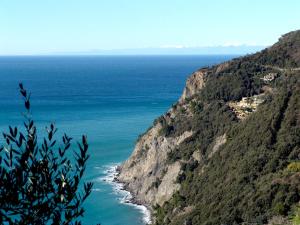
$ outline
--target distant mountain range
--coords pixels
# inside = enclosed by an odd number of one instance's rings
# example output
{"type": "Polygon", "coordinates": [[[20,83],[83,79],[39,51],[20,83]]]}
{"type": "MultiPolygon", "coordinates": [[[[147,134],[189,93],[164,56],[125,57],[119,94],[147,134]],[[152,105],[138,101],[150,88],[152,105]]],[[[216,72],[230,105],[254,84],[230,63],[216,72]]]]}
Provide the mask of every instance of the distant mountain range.
{"type": "Polygon", "coordinates": [[[172,46],[159,47],[147,48],[120,49],[103,50],[99,49],[91,50],[87,51],[67,52],[63,52],[55,53],[53,54],[66,55],[216,55],[220,54],[237,55],[243,55],[257,52],[265,48],[267,46],[235,45],[230,45],[226,46],[218,46],[196,47],[172,46]]]}

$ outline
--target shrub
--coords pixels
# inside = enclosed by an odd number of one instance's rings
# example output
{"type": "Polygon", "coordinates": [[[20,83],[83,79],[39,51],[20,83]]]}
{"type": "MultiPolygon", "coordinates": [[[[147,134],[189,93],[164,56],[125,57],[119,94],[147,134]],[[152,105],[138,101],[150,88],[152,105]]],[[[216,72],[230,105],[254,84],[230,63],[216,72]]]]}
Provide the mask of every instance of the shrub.
{"type": "Polygon", "coordinates": [[[40,145],[37,135],[37,129],[33,120],[31,117],[30,96],[24,88],[20,83],[20,92],[23,97],[26,109],[24,127],[25,125],[25,133],[20,132],[17,127],[9,127],[9,133],[2,133],[6,143],[0,150],[0,224],[66,224],[81,224],[79,218],[83,216],[84,211],[82,204],[91,193],[92,183],[84,183],[80,192],[79,185],[84,173],[89,155],[87,154],[88,148],[87,138],[83,135],[81,143],[78,142],[78,151],[74,151],[73,159],[70,150],[72,138],[64,134],[62,138],[62,144],[59,146],[54,138],[57,128],[52,124],[47,129],[48,136],[42,140],[40,145]]]}
{"type": "Polygon", "coordinates": [[[291,218],[291,221],[292,225],[299,225],[300,223],[300,207],[298,207],[300,206],[296,207],[293,214],[291,218]]]}
{"type": "Polygon", "coordinates": [[[273,209],[274,213],[277,215],[285,215],[286,211],[286,208],[284,204],[282,203],[277,203],[273,209]]]}
{"type": "Polygon", "coordinates": [[[300,162],[292,162],[287,166],[287,170],[290,172],[300,172],[300,162]]]}

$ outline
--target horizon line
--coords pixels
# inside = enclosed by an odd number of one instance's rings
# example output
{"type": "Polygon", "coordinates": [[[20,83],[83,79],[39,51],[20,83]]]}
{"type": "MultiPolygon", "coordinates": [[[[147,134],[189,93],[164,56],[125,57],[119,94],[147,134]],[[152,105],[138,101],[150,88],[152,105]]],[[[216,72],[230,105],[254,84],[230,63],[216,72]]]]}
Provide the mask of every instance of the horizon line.
{"type": "Polygon", "coordinates": [[[251,54],[253,53],[210,53],[204,54],[206,53],[201,53],[199,54],[13,54],[1,55],[0,53],[0,57],[68,57],[72,56],[76,57],[85,56],[89,57],[98,56],[105,56],[103,57],[112,56],[232,56],[239,56],[251,54]]]}
{"type": "Polygon", "coordinates": [[[240,45],[230,45],[224,46],[224,45],[189,47],[184,47],[180,48],[176,47],[155,47],[135,48],[113,49],[91,49],[87,50],[65,51],[56,51],[29,53],[24,52],[18,53],[14,53],[0,54],[0,56],[61,56],[65,55],[68,56],[97,55],[102,55],[106,56],[111,55],[240,55],[249,54],[260,51],[269,46],[265,45],[249,45],[244,44],[240,45]]]}

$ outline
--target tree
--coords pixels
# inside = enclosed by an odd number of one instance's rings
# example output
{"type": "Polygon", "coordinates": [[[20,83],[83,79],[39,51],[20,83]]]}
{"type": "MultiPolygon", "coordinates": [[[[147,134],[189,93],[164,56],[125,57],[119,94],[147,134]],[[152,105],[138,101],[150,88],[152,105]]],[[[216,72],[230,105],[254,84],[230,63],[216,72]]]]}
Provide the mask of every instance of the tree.
{"type": "Polygon", "coordinates": [[[30,98],[30,94],[24,89],[22,84],[19,84],[21,94],[24,100],[26,111],[24,115],[25,119],[24,125],[25,129],[23,133],[16,128],[9,126],[9,132],[3,134],[6,143],[0,148],[0,224],[54,224],[56,225],[81,224],[80,219],[84,214],[83,203],[90,194],[93,184],[88,182],[81,184],[81,180],[83,176],[88,158],[88,145],[86,136],[82,136],[81,142],[77,142],[78,150],[72,150],[71,145],[72,138],[64,134],[62,138],[62,142],[59,146],[54,138],[57,128],[52,124],[46,129],[48,136],[38,140],[37,129],[31,115],[30,98]]]}

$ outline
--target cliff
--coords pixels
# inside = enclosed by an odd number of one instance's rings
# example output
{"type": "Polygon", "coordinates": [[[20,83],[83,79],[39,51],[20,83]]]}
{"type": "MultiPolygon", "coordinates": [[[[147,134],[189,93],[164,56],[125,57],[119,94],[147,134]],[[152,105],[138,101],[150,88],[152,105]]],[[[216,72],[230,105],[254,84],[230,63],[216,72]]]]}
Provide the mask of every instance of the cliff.
{"type": "Polygon", "coordinates": [[[194,72],[187,81],[183,94],[178,103],[165,114],[156,120],[153,125],[138,141],[132,155],[120,168],[120,173],[118,177],[118,180],[126,184],[126,188],[133,193],[136,201],[150,207],[157,204],[162,205],[172,197],[173,193],[179,189],[179,184],[176,184],[176,180],[179,173],[181,165],[179,161],[172,163],[167,163],[169,153],[176,150],[179,145],[193,134],[192,130],[185,130],[181,134],[174,136],[165,135],[164,132],[169,132],[168,129],[172,129],[169,125],[174,118],[180,113],[179,110],[186,109],[186,114],[192,114],[187,112],[189,109],[188,105],[185,103],[185,99],[190,97],[193,95],[203,87],[205,83],[206,69],[194,72]]]}
{"type": "Polygon", "coordinates": [[[243,224],[247,223],[264,224],[288,224],[288,215],[293,215],[300,199],[300,169],[291,171],[288,166],[292,162],[300,165],[300,70],[300,31],[295,31],[281,37],[276,44],[256,54],[239,58],[208,68],[203,68],[193,73],[188,79],[182,95],[176,104],[163,115],[154,121],[153,125],[145,134],[140,137],[130,158],[120,166],[118,178],[133,195],[136,201],[149,207],[153,211],[154,224],[243,224]]]}

